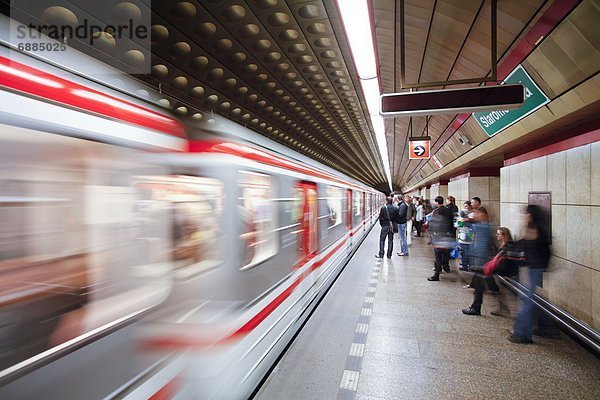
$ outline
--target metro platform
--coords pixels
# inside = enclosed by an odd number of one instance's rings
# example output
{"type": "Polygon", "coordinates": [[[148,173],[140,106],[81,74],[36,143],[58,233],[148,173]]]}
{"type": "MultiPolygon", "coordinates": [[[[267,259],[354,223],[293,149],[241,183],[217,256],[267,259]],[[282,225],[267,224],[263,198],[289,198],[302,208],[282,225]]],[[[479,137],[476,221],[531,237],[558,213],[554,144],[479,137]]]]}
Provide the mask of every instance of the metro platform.
{"type": "MultiPolygon", "coordinates": [[[[463,288],[465,283],[456,269],[458,259],[454,261],[452,272],[442,274],[439,282],[430,282],[425,279],[432,274],[433,252],[426,238],[413,238],[409,257],[398,257],[399,239],[395,238],[393,258],[380,260],[373,257],[378,251],[380,227],[376,224],[326,296],[255,395],[258,400],[283,399],[350,399],[365,400],[430,399],[600,399],[600,360],[561,332],[560,338],[550,339],[534,336],[534,344],[515,344],[508,341],[514,319],[490,315],[490,311],[497,307],[497,296],[485,294],[481,317],[465,315],[460,311],[473,301],[473,290],[463,288]]],[[[510,295],[513,317],[517,306],[517,298],[510,295]]]]}

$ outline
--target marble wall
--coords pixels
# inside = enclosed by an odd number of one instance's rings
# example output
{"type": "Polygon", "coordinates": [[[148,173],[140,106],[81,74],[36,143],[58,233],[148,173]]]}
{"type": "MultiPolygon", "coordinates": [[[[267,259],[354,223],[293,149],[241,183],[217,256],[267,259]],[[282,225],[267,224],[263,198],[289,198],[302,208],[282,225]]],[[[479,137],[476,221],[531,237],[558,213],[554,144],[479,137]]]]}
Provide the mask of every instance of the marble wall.
{"type": "Polygon", "coordinates": [[[433,200],[438,196],[442,196],[444,199],[444,204],[448,195],[448,186],[446,185],[437,184],[433,184],[430,189],[430,196],[429,198],[433,204],[433,200]]]}
{"type": "Polygon", "coordinates": [[[552,199],[552,256],[549,270],[544,276],[542,293],[553,303],[600,331],[600,246],[594,246],[592,233],[600,226],[600,141],[590,144],[515,164],[501,169],[500,185],[501,213],[501,224],[509,228],[516,237],[520,236],[521,216],[530,191],[550,191],[552,199]]]}
{"type": "Polygon", "coordinates": [[[476,196],[480,198],[483,204],[488,211],[491,224],[500,224],[500,177],[488,176],[485,177],[467,177],[449,182],[448,187],[448,195],[455,196],[457,206],[461,209],[464,202],[476,196]]]}

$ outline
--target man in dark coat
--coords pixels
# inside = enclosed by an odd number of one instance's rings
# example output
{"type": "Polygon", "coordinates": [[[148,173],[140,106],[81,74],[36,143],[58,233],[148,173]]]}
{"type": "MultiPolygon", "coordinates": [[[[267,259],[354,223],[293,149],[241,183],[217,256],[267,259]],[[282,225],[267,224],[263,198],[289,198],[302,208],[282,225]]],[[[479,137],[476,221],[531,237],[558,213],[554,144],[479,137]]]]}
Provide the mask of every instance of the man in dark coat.
{"type": "Polygon", "coordinates": [[[408,256],[408,245],[406,237],[408,208],[407,197],[409,196],[405,196],[404,199],[400,199],[398,207],[398,217],[397,221],[398,225],[398,230],[400,237],[400,241],[401,251],[397,254],[400,256],[408,256]]]}
{"type": "Polygon", "coordinates": [[[382,206],[379,213],[379,222],[381,226],[380,240],[379,253],[374,257],[381,259],[384,255],[385,243],[386,237],[388,240],[388,245],[387,258],[391,258],[393,249],[393,237],[394,231],[393,227],[396,226],[398,217],[397,208],[392,203],[392,197],[386,197],[386,205],[382,206]]]}
{"type": "Polygon", "coordinates": [[[429,281],[439,281],[439,276],[443,268],[446,272],[450,272],[449,261],[450,246],[453,242],[452,231],[452,216],[447,208],[443,206],[444,200],[442,196],[437,196],[434,200],[434,204],[435,208],[429,224],[432,237],[432,244],[434,248],[435,262],[434,266],[435,270],[434,275],[428,278],[429,281]]]}

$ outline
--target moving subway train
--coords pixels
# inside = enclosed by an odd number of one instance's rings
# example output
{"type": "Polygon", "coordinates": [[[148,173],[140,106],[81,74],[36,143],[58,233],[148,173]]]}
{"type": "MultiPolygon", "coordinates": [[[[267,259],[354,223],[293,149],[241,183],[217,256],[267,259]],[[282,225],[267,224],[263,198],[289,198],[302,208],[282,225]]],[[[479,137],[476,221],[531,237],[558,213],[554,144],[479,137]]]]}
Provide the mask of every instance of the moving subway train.
{"type": "Polygon", "coordinates": [[[383,195],[275,144],[275,151],[264,148],[265,139],[247,140],[255,134],[225,121],[226,132],[204,135],[202,139],[187,142],[183,126],[170,116],[95,83],[26,57],[9,59],[8,53],[0,53],[0,346],[0,399],[85,399],[248,398],[287,345],[375,221],[383,195]]]}

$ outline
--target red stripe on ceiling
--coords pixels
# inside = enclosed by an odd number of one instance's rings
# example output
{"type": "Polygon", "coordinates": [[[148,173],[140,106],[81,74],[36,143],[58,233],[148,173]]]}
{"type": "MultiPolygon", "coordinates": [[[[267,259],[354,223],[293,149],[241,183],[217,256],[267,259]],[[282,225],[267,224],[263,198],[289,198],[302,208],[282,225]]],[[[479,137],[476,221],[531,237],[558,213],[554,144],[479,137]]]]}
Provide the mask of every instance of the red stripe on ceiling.
{"type": "Polygon", "coordinates": [[[107,94],[102,92],[56,76],[4,57],[0,57],[0,86],[52,101],[111,118],[141,126],[174,136],[186,138],[185,132],[182,124],[175,119],[161,114],[152,110],[107,94]]]}
{"type": "Polygon", "coordinates": [[[509,166],[548,155],[578,147],[600,141],[600,129],[596,129],[596,130],[565,140],[540,148],[518,156],[508,159],[504,161],[504,167],[509,166]]]}
{"type": "MultiPolygon", "coordinates": [[[[579,2],[578,0],[556,0],[544,13],[536,23],[523,38],[498,67],[498,80],[502,80],[533,51],[539,38],[543,36],[547,36],[571,11],[579,2]]],[[[451,124],[437,140],[432,147],[432,154],[436,154],[439,149],[459,130],[472,114],[459,114],[451,124]]],[[[427,161],[422,161],[409,179],[413,177],[420,168],[425,165],[427,161]]]]}
{"type": "Polygon", "coordinates": [[[541,38],[547,36],[571,11],[579,2],[578,0],[555,0],[541,17],[525,36],[498,67],[498,79],[502,80],[528,56],[536,46],[536,42],[541,38]]]}

